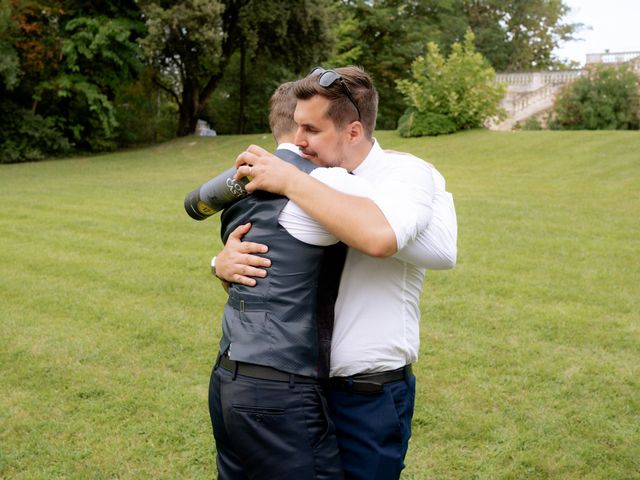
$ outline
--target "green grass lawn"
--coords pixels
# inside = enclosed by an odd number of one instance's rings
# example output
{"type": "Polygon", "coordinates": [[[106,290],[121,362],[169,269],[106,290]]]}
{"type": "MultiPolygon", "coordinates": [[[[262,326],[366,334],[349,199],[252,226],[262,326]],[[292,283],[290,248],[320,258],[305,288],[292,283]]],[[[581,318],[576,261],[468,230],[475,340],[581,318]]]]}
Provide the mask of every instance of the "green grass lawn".
{"type": "MultiPolygon", "coordinates": [[[[456,201],[459,226],[459,260],[454,271],[428,273],[422,300],[422,339],[414,429],[403,479],[640,479],[640,135],[636,132],[535,132],[503,133],[476,131],[451,136],[406,140],[389,131],[378,133],[383,147],[411,152],[435,164],[445,176],[456,201]]],[[[182,202],[187,192],[228,166],[250,142],[273,148],[270,135],[183,139],[155,147],[100,156],[15,165],[0,165],[0,479],[202,479],[215,477],[214,450],[207,408],[208,380],[220,333],[219,318],[225,295],[209,272],[209,258],[220,248],[219,217],[196,223],[184,213],[182,202]]]]}

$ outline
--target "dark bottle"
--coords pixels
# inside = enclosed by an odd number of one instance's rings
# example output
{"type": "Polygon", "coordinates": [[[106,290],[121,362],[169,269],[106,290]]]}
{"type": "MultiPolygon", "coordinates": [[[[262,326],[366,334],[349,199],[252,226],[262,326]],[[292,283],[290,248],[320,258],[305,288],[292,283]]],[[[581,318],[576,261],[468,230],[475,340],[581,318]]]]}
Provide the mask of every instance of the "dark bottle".
{"type": "Polygon", "coordinates": [[[187,213],[195,220],[204,220],[219,211],[238,200],[244,197],[248,194],[244,187],[251,180],[246,177],[239,180],[233,178],[236,172],[236,168],[232,167],[191,192],[185,197],[184,206],[187,213]]]}

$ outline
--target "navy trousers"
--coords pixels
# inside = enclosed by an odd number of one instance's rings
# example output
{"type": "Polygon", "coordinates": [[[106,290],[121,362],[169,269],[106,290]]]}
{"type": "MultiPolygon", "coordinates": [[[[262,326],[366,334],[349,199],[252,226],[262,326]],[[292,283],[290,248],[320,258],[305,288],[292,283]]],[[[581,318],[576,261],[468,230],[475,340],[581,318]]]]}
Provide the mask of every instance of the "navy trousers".
{"type": "Polygon", "coordinates": [[[411,424],[415,401],[415,376],[410,374],[405,379],[386,384],[382,393],[376,394],[362,394],[345,391],[333,390],[327,396],[331,416],[336,428],[344,473],[347,480],[397,480],[403,467],[411,431],[411,424]]]}
{"type": "Polygon", "coordinates": [[[217,452],[216,460],[219,480],[337,480],[343,477],[334,425],[329,418],[325,396],[319,385],[301,384],[263,380],[233,374],[219,366],[212,370],[209,391],[209,406],[217,452]]]}

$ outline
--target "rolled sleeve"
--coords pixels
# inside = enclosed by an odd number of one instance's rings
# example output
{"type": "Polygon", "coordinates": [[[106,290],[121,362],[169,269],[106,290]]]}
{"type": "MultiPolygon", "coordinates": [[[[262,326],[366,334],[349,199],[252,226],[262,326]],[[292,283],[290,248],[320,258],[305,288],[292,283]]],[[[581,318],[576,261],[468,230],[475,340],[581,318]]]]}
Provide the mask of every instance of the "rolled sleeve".
{"type": "MultiPolygon", "coordinates": [[[[337,238],[327,231],[325,227],[307,213],[295,202],[289,201],[283,209],[279,218],[279,223],[293,236],[299,240],[309,244],[324,246],[332,245],[338,242],[337,238]]],[[[371,198],[373,191],[371,184],[367,180],[350,175],[344,168],[317,168],[310,173],[311,176],[332,188],[343,193],[356,196],[371,198]]]]}
{"type": "Polygon", "coordinates": [[[395,164],[393,169],[387,170],[387,176],[374,193],[373,199],[385,216],[396,236],[398,250],[402,249],[422,231],[428,226],[433,214],[434,179],[430,168],[420,160],[412,158],[404,158],[395,164]]]}
{"type": "Polygon", "coordinates": [[[447,191],[438,189],[435,194],[433,205],[433,217],[427,228],[421,231],[416,239],[411,240],[405,247],[397,252],[394,257],[416,266],[433,270],[442,270],[454,268],[457,260],[457,219],[452,195],[447,191]]]}

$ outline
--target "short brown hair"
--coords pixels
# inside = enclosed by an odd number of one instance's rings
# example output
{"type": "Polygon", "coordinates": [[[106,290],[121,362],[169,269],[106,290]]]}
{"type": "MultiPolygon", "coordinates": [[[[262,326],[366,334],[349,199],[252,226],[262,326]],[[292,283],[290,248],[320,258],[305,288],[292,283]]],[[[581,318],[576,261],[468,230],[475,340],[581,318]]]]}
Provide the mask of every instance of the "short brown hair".
{"type": "Polygon", "coordinates": [[[275,91],[270,100],[270,107],[269,122],[270,128],[277,141],[283,135],[293,133],[298,128],[293,118],[297,100],[293,93],[294,82],[286,82],[279,86],[275,91]]]}
{"type": "MultiPolygon", "coordinates": [[[[349,66],[333,69],[336,73],[340,74],[360,112],[360,120],[364,127],[365,133],[368,138],[372,137],[375,128],[378,104],[378,95],[371,78],[361,67],[349,66]]],[[[327,87],[320,86],[317,73],[306,77],[296,82],[293,91],[296,98],[302,100],[306,100],[318,95],[328,99],[331,103],[327,114],[336,126],[342,127],[355,120],[354,116],[355,110],[342,85],[337,81],[327,87]]]]}

